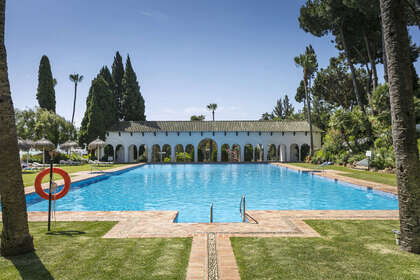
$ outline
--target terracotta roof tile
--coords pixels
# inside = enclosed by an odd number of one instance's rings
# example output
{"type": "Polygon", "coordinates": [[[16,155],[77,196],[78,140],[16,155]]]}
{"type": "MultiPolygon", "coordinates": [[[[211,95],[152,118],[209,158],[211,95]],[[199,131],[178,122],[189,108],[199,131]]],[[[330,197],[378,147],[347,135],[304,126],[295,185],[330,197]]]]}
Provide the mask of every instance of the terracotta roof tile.
{"type": "MultiPolygon", "coordinates": [[[[123,121],[114,125],[109,131],[136,132],[156,132],[160,131],[169,132],[188,132],[201,131],[205,132],[209,131],[213,132],[222,131],[220,132],[227,131],[263,132],[281,132],[294,131],[298,132],[301,131],[305,132],[309,131],[309,124],[305,121],[254,121],[249,121],[144,121],[140,122],[130,121],[123,121]]],[[[313,126],[313,131],[318,132],[322,131],[317,127],[313,126]]]]}

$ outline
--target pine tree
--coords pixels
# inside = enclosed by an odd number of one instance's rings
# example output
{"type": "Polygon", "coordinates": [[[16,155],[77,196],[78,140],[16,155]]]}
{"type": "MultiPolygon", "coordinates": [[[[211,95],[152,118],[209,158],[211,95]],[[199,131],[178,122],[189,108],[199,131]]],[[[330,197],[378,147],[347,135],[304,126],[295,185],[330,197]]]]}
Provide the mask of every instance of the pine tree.
{"type": "Polygon", "coordinates": [[[54,79],[52,75],[50,63],[48,57],[44,54],[41,59],[39,69],[38,76],[38,80],[37,99],[40,107],[51,111],[55,112],[56,106],[55,94],[54,85],[54,79]]]}
{"type": "Polygon", "coordinates": [[[132,67],[130,58],[131,57],[127,56],[125,71],[123,81],[123,86],[124,90],[121,105],[123,116],[124,121],[146,121],[145,112],[145,106],[143,97],[142,97],[136,75],[132,67]]]}
{"type": "Polygon", "coordinates": [[[123,87],[124,67],[122,59],[122,58],[118,51],[117,50],[112,67],[112,71],[113,89],[113,93],[115,101],[116,106],[117,104],[117,108],[118,118],[122,120],[124,116],[123,116],[121,104],[123,92],[123,87]]]}
{"type": "Polygon", "coordinates": [[[274,107],[272,115],[276,118],[281,119],[285,118],[284,117],[284,112],[283,105],[281,97],[280,99],[278,99],[275,107],[274,107]]]}
{"type": "Polygon", "coordinates": [[[283,101],[284,119],[289,119],[293,116],[294,112],[294,108],[292,104],[291,104],[289,100],[288,95],[285,95],[283,101]]]}

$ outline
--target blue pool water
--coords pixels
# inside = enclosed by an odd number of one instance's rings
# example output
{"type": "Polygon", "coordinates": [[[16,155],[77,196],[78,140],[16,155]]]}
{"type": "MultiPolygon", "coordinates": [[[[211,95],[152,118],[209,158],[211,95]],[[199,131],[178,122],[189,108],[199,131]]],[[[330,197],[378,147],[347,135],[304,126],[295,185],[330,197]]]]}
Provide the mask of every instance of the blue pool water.
{"type": "MultiPolygon", "coordinates": [[[[209,204],[214,204],[214,221],[219,222],[240,222],[239,204],[242,195],[246,195],[246,203],[247,209],[302,210],[369,210],[373,209],[388,210],[398,209],[398,201],[396,196],[324,178],[317,176],[267,164],[218,164],[200,165],[187,164],[183,165],[147,165],[127,171],[117,175],[107,176],[73,184],[69,193],[63,198],[57,201],[56,211],[92,211],[179,210],[178,222],[209,222],[209,204]]],[[[37,194],[27,195],[28,211],[48,211],[48,202],[38,198],[37,194]]]]}

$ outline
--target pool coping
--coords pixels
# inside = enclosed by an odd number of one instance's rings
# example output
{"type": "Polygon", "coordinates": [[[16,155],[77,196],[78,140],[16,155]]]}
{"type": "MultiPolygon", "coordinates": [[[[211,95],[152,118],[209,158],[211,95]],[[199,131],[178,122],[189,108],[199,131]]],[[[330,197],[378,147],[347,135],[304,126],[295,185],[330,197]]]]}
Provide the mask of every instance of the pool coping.
{"type": "MultiPolygon", "coordinates": [[[[101,171],[96,170],[92,173],[91,171],[81,171],[69,174],[71,177],[71,183],[79,183],[86,180],[99,177],[101,176],[113,174],[121,171],[133,169],[147,164],[145,163],[136,163],[134,164],[129,164],[122,166],[117,167],[108,169],[101,171]]],[[[24,188],[25,192],[25,195],[27,195],[35,193],[35,186],[28,186],[24,188]]],[[[59,180],[55,181],[58,185],[62,185],[64,184],[64,180],[59,180]]],[[[47,183],[43,183],[42,186],[43,189],[47,189],[50,185],[47,183]]]]}
{"type": "Polygon", "coordinates": [[[393,194],[394,195],[398,195],[398,188],[395,186],[365,180],[348,177],[340,174],[344,172],[333,170],[326,170],[324,169],[318,170],[307,168],[297,166],[285,163],[280,163],[277,162],[269,164],[295,170],[302,172],[308,172],[314,175],[335,180],[344,182],[356,185],[362,187],[369,188],[384,192],[393,194]]]}

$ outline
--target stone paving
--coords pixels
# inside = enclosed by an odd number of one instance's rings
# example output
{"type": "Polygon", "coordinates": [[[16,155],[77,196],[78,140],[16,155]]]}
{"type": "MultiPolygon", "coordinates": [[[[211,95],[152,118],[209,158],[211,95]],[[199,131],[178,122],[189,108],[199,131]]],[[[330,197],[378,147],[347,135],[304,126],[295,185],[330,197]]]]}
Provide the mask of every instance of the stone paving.
{"type": "MultiPolygon", "coordinates": [[[[187,273],[187,280],[198,279],[240,279],[239,272],[229,238],[233,236],[246,237],[319,237],[318,233],[305,223],[304,220],[317,219],[399,219],[398,210],[290,210],[286,211],[270,210],[250,210],[246,212],[250,217],[247,223],[174,223],[178,211],[97,211],[77,212],[61,211],[56,213],[56,221],[115,221],[119,222],[102,238],[150,238],[193,237],[192,246],[187,273]]],[[[314,174],[363,186],[367,186],[384,191],[396,193],[395,187],[344,177],[335,172],[323,172],[314,174]]],[[[71,178],[73,182],[82,180],[140,165],[135,164],[107,170],[102,173],[79,172],[76,176],[71,178]]],[[[47,221],[47,212],[28,212],[29,221],[47,221]]],[[[302,170],[304,169],[291,165],[277,164],[285,167],[302,170]]],[[[27,187],[26,192],[34,192],[33,188],[27,187]]]]}

